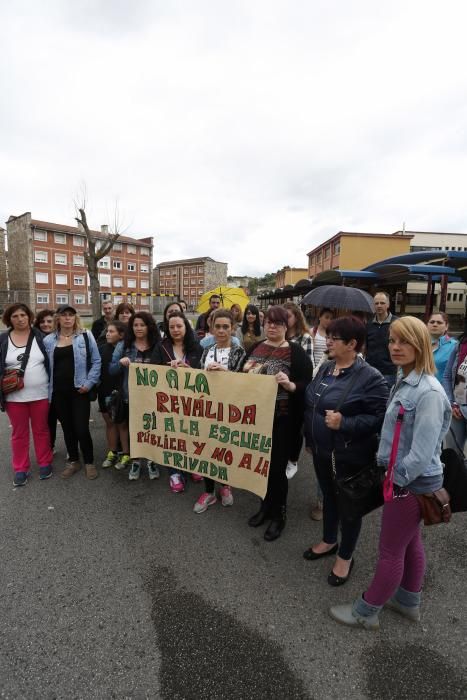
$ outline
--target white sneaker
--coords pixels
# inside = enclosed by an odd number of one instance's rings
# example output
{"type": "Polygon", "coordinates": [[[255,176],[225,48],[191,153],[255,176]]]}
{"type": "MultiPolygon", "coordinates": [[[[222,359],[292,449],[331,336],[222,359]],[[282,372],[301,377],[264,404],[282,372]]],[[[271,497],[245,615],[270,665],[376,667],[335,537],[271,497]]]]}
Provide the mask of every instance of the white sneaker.
{"type": "Polygon", "coordinates": [[[287,479],[291,479],[297,473],[298,469],[298,464],[297,462],[293,462],[289,460],[286,467],[286,475],[287,479]]]}
{"type": "Polygon", "coordinates": [[[199,514],[205,512],[209,506],[213,505],[218,501],[214,493],[210,493],[204,492],[199,498],[195,504],[193,508],[194,512],[199,514]]]}
{"type": "Polygon", "coordinates": [[[219,494],[221,497],[222,506],[226,507],[228,506],[232,506],[234,501],[233,498],[232,492],[230,486],[223,486],[219,488],[219,494]]]}
{"type": "Polygon", "coordinates": [[[129,474],[129,480],[138,480],[140,476],[141,464],[137,461],[133,461],[131,465],[131,466],[129,474]]]}
{"type": "Polygon", "coordinates": [[[150,480],[159,479],[160,477],[160,472],[159,468],[156,463],[149,460],[148,459],[147,463],[149,478],[150,480]]]}

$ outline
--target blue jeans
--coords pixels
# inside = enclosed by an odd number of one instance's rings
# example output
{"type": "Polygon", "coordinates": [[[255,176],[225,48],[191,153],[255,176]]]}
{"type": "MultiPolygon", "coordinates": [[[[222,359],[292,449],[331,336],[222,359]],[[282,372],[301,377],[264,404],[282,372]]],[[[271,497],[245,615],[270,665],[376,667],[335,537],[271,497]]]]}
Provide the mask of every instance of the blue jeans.
{"type": "MultiPolygon", "coordinates": [[[[354,520],[348,520],[342,517],[339,513],[336,494],[332,472],[331,460],[321,458],[313,454],[313,461],[318,481],[323,494],[323,541],[329,544],[336,544],[338,537],[338,529],[340,523],[341,533],[341,539],[338,551],[338,556],[346,560],[351,559],[359,536],[362,522],[361,518],[354,520]]],[[[342,476],[336,468],[337,476],[342,476]]]]}

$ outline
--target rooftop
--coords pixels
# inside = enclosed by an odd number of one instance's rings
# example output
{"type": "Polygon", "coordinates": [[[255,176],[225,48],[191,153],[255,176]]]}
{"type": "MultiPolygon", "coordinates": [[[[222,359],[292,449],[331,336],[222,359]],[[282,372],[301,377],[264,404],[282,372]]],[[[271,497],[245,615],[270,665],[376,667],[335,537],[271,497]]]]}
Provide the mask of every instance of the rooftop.
{"type": "MultiPolygon", "coordinates": [[[[85,235],[81,229],[77,227],[54,223],[36,219],[31,219],[31,228],[43,229],[43,230],[67,233],[78,235],[85,235]]],[[[152,237],[141,238],[139,239],[128,236],[120,235],[118,238],[118,242],[128,243],[145,246],[152,246],[152,237]]],[[[90,229],[92,234],[97,239],[106,239],[108,235],[100,231],[90,229]]],[[[7,223],[13,221],[21,216],[10,216],[7,223]]]]}

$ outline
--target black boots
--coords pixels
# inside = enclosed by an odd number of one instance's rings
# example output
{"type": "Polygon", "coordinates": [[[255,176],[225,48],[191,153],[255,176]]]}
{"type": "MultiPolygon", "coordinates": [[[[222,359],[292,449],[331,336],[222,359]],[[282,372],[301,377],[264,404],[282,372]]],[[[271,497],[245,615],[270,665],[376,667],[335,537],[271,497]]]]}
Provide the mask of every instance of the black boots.
{"type": "Polygon", "coordinates": [[[268,517],[268,509],[265,503],[262,501],[260,509],[256,514],[249,518],[248,523],[249,527],[257,527],[263,524],[268,517]]]}
{"type": "Polygon", "coordinates": [[[278,538],[279,538],[285,526],[286,520],[286,510],[285,506],[281,506],[280,514],[272,519],[264,535],[264,539],[267,541],[273,541],[278,538]]]}

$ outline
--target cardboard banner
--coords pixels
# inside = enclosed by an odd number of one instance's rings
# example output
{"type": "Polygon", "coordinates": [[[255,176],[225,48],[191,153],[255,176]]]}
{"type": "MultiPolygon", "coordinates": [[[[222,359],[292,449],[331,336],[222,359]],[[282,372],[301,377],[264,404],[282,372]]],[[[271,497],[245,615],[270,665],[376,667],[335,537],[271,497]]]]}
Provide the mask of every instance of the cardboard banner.
{"type": "Polygon", "coordinates": [[[270,376],[213,371],[209,372],[189,369],[174,369],[166,366],[132,363],[129,367],[129,419],[131,457],[136,458],[147,458],[161,465],[203,475],[231,486],[248,490],[263,498],[266,494],[272,443],[272,432],[277,386],[275,378],[270,376]]]}

